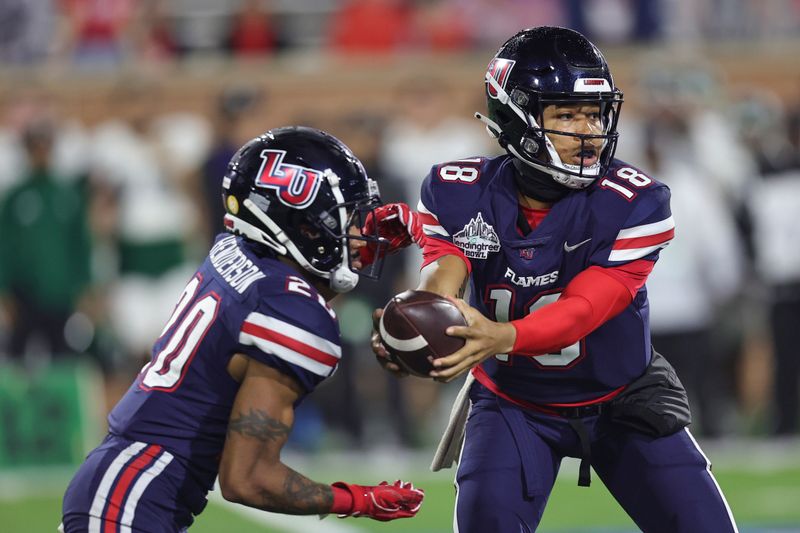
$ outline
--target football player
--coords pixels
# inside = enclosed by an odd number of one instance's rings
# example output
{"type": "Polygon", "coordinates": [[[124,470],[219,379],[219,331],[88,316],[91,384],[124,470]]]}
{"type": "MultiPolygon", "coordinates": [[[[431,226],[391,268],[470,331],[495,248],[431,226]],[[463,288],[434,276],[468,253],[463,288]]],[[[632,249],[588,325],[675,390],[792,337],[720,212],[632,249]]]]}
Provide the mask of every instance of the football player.
{"type": "MultiPolygon", "coordinates": [[[[396,234],[401,221],[410,237],[424,248],[420,287],[453,298],[466,317],[469,326],[448,328],[447,333],[467,339],[463,349],[434,361],[431,377],[444,382],[470,372],[431,468],[448,467],[459,454],[454,529],[460,533],[535,531],[564,456],[580,458],[579,485],[590,484],[589,464],[643,532],[732,532],[737,528],[707,459],[686,427],[691,420],[684,390],[668,363],[651,348],[645,280],[675,232],[667,187],[632,165],[614,158],[621,98],[602,53],[580,33],[559,27],[538,27],[521,31],[505,42],[491,61],[484,78],[489,116],[476,115],[508,154],[497,157],[476,157],[434,165],[424,182],[417,214],[400,204],[384,205],[367,224],[396,234]],[[469,305],[457,299],[468,282],[470,290],[469,305]]],[[[400,372],[374,334],[373,349],[389,371],[400,372]]]]}
{"type": "Polygon", "coordinates": [[[305,515],[334,513],[343,516],[363,516],[382,521],[415,516],[423,499],[422,491],[403,481],[367,486],[338,482],[331,485],[315,482],[281,462],[280,454],[292,428],[295,407],[335,370],[342,355],[337,318],[327,303],[337,294],[353,290],[361,276],[374,277],[380,275],[380,260],[366,267],[358,252],[369,242],[380,255],[383,245],[375,236],[359,233],[364,214],[379,206],[378,188],[349,149],[333,136],[312,128],[292,127],[271,130],[247,143],[232,157],[222,181],[226,232],[218,236],[208,256],[186,286],[152,351],[152,358],[108,416],[109,434],[78,469],[62,501],[64,532],[125,532],[160,533],[184,531],[202,510],[217,476],[224,499],[271,512],[305,515]]]}

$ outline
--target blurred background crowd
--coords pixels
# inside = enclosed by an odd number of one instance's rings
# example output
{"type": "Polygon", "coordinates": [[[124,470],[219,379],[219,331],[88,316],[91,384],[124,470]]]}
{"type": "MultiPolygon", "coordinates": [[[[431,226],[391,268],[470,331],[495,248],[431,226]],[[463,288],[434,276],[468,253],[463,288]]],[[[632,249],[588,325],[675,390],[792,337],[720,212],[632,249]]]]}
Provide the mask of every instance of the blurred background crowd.
{"type": "MultiPolygon", "coordinates": [[[[220,180],[232,152],[248,139],[272,127],[298,123],[328,130],[352,147],[380,186],[385,200],[416,204],[419,185],[433,163],[500,152],[471,113],[484,110],[483,72],[498,45],[521,28],[543,24],[565,25],[583,32],[604,50],[624,96],[619,156],[670,185],[677,234],[648,281],[654,346],[673,362],[690,393],[695,412],[694,432],[705,437],[797,435],[800,430],[800,355],[795,341],[800,320],[800,69],[800,2],[793,0],[329,0],[0,0],[0,373],[32,380],[59,363],[95,367],[105,393],[92,398],[98,413],[112,407],[144,362],[179,294],[221,227],[220,180]]],[[[302,406],[293,443],[299,448],[388,446],[429,448],[448,413],[454,387],[414,378],[398,381],[382,372],[369,351],[370,313],[395,293],[416,284],[417,251],[393,256],[379,284],[366,283],[336,303],[347,354],[335,377],[302,406]]],[[[0,390],[0,413],[6,421],[12,413],[0,390]]]]}

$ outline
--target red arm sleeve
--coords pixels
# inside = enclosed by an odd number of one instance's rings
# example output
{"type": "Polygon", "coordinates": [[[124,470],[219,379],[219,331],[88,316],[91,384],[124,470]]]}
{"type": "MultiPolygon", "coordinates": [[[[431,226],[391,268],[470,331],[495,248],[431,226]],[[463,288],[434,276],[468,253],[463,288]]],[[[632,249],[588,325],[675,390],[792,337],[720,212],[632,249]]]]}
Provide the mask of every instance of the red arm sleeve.
{"type": "Polygon", "coordinates": [[[521,319],[512,322],[517,334],[513,352],[522,355],[538,355],[557,351],[576,342],[590,333],[605,322],[618,314],[628,306],[652,269],[654,263],[647,261],[636,261],[619,267],[613,268],[591,267],[578,275],[568,284],[561,296],[556,302],[545,306],[521,319]]]}
{"type": "Polygon", "coordinates": [[[471,264],[469,260],[457,246],[447,241],[435,238],[427,237],[423,240],[422,248],[423,258],[422,268],[446,255],[455,255],[462,259],[466,265],[468,273],[471,273],[471,264]]]}

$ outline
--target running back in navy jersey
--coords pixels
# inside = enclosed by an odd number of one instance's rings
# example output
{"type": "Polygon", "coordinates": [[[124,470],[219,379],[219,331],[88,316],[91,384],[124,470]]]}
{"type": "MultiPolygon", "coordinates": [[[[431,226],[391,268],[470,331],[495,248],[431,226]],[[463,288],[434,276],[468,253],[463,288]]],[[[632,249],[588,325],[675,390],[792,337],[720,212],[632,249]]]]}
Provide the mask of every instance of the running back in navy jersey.
{"type": "Polygon", "coordinates": [[[323,298],[297,271],[281,262],[258,246],[240,237],[225,234],[218,236],[207,258],[187,285],[152,351],[152,358],[108,417],[110,434],[162,446],[184,463],[206,490],[210,490],[217,474],[230,413],[239,385],[228,373],[226,368],[233,354],[241,353],[293,377],[308,393],[334,372],[341,356],[338,325],[335,315],[323,298]]]}
{"type": "MultiPolygon", "coordinates": [[[[554,206],[540,224],[528,233],[519,228],[519,199],[513,175],[515,169],[509,156],[456,161],[435,166],[423,184],[419,211],[432,216],[424,229],[429,238],[442,239],[459,247],[471,263],[470,304],[495,321],[517,320],[543,305],[554,302],[569,282],[581,272],[592,266],[613,267],[637,260],[656,261],[660,250],[671,240],[674,224],[669,210],[669,188],[624,162],[615,159],[608,171],[587,188],[573,191],[554,206]]],[[[482,363],[479,368],[503,391],[517,398],[536,403],[582,402],[598,398],[632,381],[643,373],[650,359],[651,352],[647,296],[644,286],[625,310],[576,343],[556,353],[531,357],[500,354],[482,363]]]]}

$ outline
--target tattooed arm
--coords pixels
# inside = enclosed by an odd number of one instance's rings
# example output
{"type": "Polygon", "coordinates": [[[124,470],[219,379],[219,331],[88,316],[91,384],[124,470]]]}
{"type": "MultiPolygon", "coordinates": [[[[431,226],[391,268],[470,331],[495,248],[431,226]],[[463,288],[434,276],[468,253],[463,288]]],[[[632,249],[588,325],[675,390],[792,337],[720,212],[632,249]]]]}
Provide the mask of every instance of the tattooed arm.
{"type": "Polygon", "coordinates": [[[294,420],[294,403],[303,391],[295,380],[266,365],[247,358],[247,366],[230,417],[227,435],[220,466],[219,481],[223,497],[228,500],[268,511],[290,514],[325,514],[331,512],[333,501],[333,490],[330,485],[317,483],[288,467],[280,461],[280,452],[287,440],[294,420]]]}

